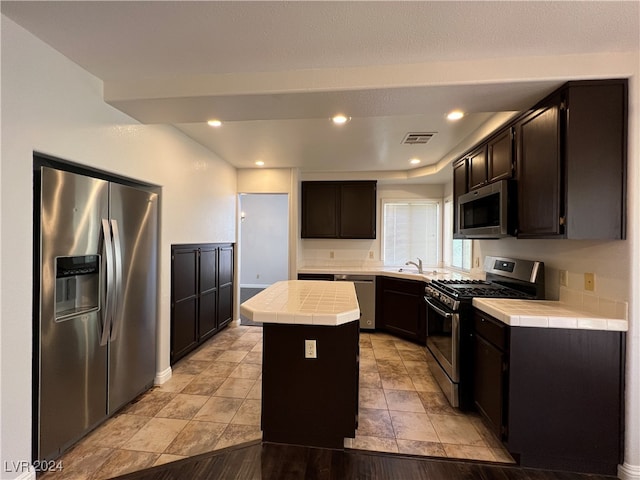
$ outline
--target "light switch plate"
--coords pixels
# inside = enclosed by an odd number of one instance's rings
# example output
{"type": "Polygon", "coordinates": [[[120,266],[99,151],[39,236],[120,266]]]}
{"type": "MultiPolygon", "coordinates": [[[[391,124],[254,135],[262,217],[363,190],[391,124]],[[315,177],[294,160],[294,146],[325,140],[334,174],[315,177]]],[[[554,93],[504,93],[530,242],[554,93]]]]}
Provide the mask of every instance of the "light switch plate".
{"type": "Polygon", "coordinates": [[[568,271],[566,270],[559,270],[559,284],[562,286],[568,286],[568,271]]]}
{"type": "Polygon", "coordinates": [[[316,340],[305,340],[305,358],[310,358],[314,359],[317,358],[317,355],[316,340]]]}

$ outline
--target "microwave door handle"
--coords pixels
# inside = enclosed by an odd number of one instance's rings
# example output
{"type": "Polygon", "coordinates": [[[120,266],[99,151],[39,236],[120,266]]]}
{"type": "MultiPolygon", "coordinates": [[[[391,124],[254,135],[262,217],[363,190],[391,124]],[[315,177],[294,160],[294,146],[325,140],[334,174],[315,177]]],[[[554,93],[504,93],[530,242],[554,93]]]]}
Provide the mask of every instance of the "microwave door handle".
{"type": "Polygon", "coordinates": [[[428,305],[439,314],[444,317],[447,318],[451,318],[453,317],[453,313],[447,312],[445,311],[441,308],[433,303],[429,298],[425,297],[425,300],[428,305]]]}

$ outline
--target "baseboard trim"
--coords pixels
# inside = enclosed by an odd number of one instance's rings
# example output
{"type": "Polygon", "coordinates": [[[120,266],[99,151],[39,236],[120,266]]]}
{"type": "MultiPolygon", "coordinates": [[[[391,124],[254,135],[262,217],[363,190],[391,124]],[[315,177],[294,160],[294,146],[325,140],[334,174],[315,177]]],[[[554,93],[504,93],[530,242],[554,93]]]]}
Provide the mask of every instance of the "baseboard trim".
{"type": "Polygon", "coordinates": [[[618,478],[621,480],[640,480],[640,465],[633,465],[626,463],[618,466],[618,478]]]}
{"type": "Polygon", "coordinates": [[[168,368],[161,372],[157,372],[154,381],[154,385],[161,385],[166,382],[170,379],[172,375],[172,371],[171,367],[168,367],[168,368]]]}
{"type": "Polygon", "coordinates": [[[36,472],[31,470],[24,472],[18,476],[15,480],[36,480],[36,472]]]}
{"type": "Polygon", "coordinates": [[[272,284],[243,284],[239,286],[241,289],[244,288],[261,288],[263,289],[268,287],[272,284]]]}

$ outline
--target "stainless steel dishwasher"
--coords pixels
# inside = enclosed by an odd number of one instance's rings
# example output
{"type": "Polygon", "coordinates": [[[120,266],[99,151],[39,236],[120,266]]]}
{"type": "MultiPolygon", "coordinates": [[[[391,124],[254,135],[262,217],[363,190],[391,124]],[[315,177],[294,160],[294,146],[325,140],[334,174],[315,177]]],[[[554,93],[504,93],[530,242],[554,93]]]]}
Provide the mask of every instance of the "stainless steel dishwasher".
{"type": "Polygon", "coordinates": [[[375,329],[375,307],[376,285],[376,277],[372,275],[361,275],[337,274],[333,276],[335,281],[349,281],[354,283],[355,288],[360,310],[360,330],[371,330],[375,329]]]}

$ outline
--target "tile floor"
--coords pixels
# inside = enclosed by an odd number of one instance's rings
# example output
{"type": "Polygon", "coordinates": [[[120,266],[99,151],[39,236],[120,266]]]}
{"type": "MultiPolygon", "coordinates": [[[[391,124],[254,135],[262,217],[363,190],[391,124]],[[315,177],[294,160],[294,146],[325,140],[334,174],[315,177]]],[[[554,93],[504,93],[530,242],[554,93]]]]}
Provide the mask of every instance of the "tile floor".
{"type": "MultiPolygon", "coordinates": [[[[163,385],[152,388],[86,437],[62,457],[63,470],[42,475],[41,480],[99,480],[217,449],[261,438],[260,428],[262,337],[262,328],[234,323],[175,365],[172,378],[163,385]]],[[[352,448],[433,456],[463,458],[504,462],[513,461],[476,415],[466,415],[450,407],[427,367],[424,348],[382,333],[362,333],[361,340],[359,426],[355,439],[345,439],[345,446],[352,448]]]]}
{"type": "Polygon", "coordinates": [[[429,370],[426,360],[425,348],[383,333],[360,333],[360,380],[359,425],[355,439],[346,439],[345,446],[360,449],[393,452],[440,457],[459,458],[514,463],[512,459],[502,445],[488,429],[478,415],[465,413],[451,407],[429,370]]]}

